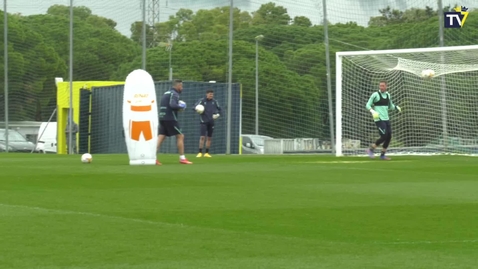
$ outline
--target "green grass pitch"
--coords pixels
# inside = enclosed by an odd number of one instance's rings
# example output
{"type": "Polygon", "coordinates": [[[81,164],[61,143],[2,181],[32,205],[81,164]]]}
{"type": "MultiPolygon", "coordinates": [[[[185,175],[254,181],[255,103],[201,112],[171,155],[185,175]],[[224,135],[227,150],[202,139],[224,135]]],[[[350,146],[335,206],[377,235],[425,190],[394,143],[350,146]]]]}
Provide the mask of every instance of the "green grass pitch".
{"type": "Polygon", "coordinates": [[[435,157],[396,157],[391,161],[371,160],[367,158],[304,156],[218,156],[197,159],[189,155],[194,165],[179,165],[177,156],[160,156],[164,166],[129,166],[127,155],[94,155],[93,164],[81,164],[79,155],[69,156],[33,154],[0,154],[0,269],[70,269],[91,268],[114,269],[187,268],[222,269],[289,268],[340,269],[409,268],[457,269],[478,268],[478,158],[451,156],[435,157]]]}

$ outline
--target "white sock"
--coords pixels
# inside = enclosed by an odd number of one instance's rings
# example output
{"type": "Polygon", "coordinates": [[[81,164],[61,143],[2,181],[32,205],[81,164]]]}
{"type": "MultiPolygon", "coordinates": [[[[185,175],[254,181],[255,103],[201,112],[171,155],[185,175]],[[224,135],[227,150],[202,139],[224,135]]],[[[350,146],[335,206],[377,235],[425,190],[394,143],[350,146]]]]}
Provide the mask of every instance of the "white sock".
{"type": "Polygon", "coordinates": [[[180,155],[180,160],[182,160],[186,159],[185,155],[180,155]]]}

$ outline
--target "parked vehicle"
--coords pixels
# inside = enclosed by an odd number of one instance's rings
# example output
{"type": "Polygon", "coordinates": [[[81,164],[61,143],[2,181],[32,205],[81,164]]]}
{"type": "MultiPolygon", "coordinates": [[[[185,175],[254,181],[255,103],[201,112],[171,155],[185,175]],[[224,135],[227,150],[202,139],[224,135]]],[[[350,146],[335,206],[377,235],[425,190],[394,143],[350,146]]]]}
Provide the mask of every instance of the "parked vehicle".
{"type": "Polygon", "coordinates": [[[273,139],[272,137],[260,135],[243,134],[242,136],[241,134],[242,142],[242,154],[264,154],[264,140],[269,139],[273,139]]]}
{"type": "Polygon", "coordinates": [[[43,122],[40,127],[39,129],[37,141],[37,150],[42,153],[57,153],[57,123],[55,122],[43,122]]]}
{"type": "MultiPolygon", "coordinates": [[[[38,152],[36,149],[35,144],[30,141],[29,141],[21,134],[15,130],[9,129],[8,132],[8,151],[11,152],[26,152],[24,153],[38,152]]],[[[7,148],[6,141],[6,129],[0,129],[0,152],[5,152],[7,148]]]]}

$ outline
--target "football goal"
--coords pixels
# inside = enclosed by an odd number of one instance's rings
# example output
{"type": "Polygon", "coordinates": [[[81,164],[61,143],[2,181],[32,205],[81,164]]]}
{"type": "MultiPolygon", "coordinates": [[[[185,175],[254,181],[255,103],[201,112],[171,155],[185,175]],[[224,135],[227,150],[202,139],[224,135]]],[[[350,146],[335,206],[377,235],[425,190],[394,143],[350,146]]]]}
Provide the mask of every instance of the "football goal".
{"type": "Polygon", "coordinates": [[[470,46],[452,46],[448,47],[366,51],[349,51],[336,53],[336,155],[365,155],[366,148],[378,138],[379,134],[371,114],[365,107],[370,95],[379,89],[379,81],[386,81],[392,102],[401,107],[402,113],[395,111],[389,111],[392,128],[392,140],[389,147],[389,154],[420,155],[445,154],[459,154],[474,155],[478,154],[478,45],[470,46]]]}

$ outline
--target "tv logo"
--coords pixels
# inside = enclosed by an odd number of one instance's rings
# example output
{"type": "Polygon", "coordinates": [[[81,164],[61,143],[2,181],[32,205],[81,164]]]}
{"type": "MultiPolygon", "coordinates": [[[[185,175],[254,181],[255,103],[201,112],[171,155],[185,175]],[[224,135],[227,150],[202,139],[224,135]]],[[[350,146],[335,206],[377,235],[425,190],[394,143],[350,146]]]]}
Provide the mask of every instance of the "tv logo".
{"type": "Polygon", "coordinates": [[[444,12],[444,27],[447,28],[462,28],[464,25],[469,13],[467,8],[464,6],[460,6],[462,7],[458,7],[454,8],[455,12],[444,12]]]}

